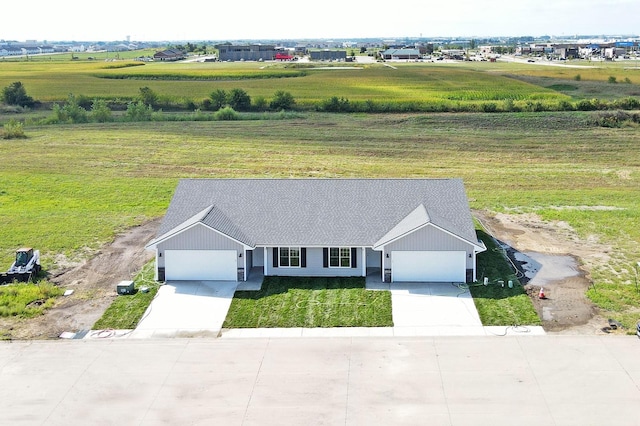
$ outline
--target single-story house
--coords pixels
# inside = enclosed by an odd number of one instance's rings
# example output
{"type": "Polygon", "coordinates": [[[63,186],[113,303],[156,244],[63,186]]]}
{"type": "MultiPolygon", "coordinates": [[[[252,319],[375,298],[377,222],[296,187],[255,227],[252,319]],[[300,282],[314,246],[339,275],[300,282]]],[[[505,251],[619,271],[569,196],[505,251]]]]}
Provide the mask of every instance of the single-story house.
{"type": "Polygon", "coordinates": [[[476,280],[476,254],[487,249],[477,237],[463,183],[461,179],[184,179],[179,182],[157,236],[145,248],[156,251],[156,279],[161,281],[178,280],[246,280],[253,269],[267,276],[364,276],[375,272],[385,282],[471,282],[476,280]]]}

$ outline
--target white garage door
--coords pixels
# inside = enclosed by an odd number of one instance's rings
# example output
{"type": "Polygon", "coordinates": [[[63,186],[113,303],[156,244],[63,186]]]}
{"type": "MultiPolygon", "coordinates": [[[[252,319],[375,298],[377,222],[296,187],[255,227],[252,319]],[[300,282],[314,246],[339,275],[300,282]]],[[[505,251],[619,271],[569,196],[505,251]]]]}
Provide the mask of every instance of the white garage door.
{"type": "Polygon", "coordinates": [[[233,281],[237,281],[237,254],[235,250],[165,250],[165,280],[210,280],[233,281]]]}
{"type": "Polygon", "coordinates": [[[463,251],[394,251],[391,253],[392,261],[392,281],[397,282],[466,282],[466,253],[463,251]]]}

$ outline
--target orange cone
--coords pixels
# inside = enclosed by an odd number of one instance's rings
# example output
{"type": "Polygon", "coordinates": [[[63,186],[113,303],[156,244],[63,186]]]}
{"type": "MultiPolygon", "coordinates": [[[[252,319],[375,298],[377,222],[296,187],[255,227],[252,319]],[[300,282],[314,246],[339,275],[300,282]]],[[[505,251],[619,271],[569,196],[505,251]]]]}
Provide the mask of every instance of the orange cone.
{"type": "Polygon", "coordinates": [[[544,290],[542,287],[539,292],[539,299],[546,299],[545,292],[544,294],[544,290]]]}

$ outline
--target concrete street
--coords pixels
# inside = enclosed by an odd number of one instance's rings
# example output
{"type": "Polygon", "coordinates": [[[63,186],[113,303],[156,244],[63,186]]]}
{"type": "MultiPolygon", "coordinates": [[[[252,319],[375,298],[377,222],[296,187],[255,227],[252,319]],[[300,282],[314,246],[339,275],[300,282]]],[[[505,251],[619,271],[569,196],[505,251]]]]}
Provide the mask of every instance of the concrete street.
{"type": "Polygon", "coordinates": [[[8,342],[0,343],[0,423],[14,425],[160,425],[207,424],[238,425],[640,425],[640,341],[634,336],[528,336],[496,337],[374,337],[226,339],[203,338],[183,339],[108,339],[8,342]]]}

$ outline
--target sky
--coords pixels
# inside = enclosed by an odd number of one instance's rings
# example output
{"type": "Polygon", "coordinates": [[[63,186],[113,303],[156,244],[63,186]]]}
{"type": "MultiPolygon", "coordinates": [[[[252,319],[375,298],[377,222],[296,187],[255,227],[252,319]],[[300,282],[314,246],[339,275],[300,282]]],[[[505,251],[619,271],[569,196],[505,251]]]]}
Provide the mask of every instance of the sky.
{"type": "Polygon", "coordinates": [[[399,0],[379,2],[356,0],[325,0],[314,2],[287,0],[247,0],[239,1],[183,0],[179,2],[164,2],[144,0],[111,0],[103,2],[88,2],[84,0],[31,0],[27,4],[17,1],[4,2],[0,19],[0,40],[76,41],[111,41],[126,40],[127,36],[133,41],[279,39],[383,38],[520,36],[633,35],[640,33],[640,0],[449,0],[443,1],[415,0],[399,0]]]}

